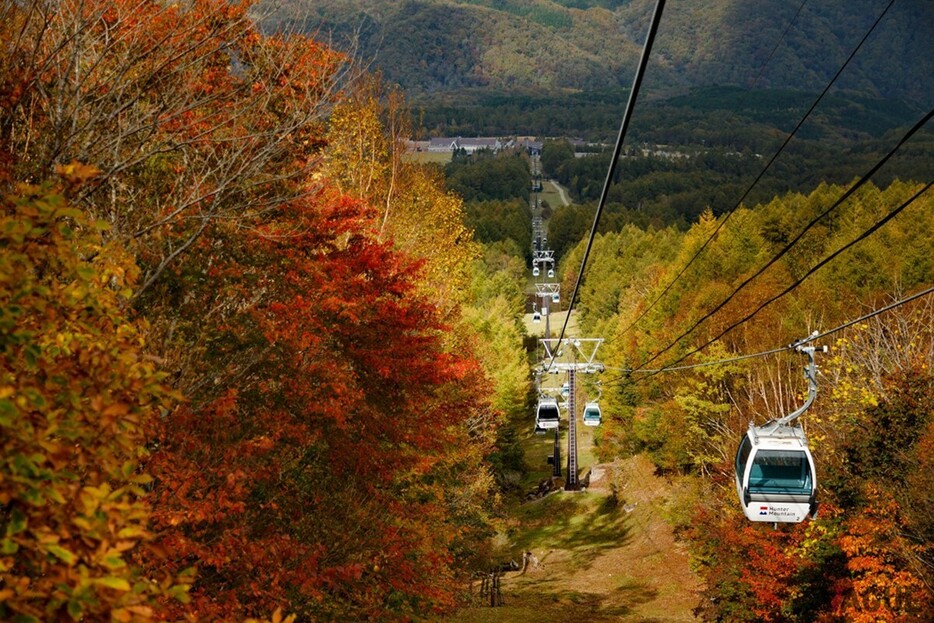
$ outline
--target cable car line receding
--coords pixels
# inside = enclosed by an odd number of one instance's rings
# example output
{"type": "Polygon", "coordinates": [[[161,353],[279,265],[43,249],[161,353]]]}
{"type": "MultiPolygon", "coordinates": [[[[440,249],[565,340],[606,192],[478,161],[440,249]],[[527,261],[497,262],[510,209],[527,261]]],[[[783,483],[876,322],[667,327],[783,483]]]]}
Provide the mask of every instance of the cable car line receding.
{"type": "MultiPolygon", "coordinates": [[[[807,344],[820,335],[827,335],[852,324],[848,324],[822,334],[816,333],[789,346],[751,355],[733,357],[732,361],[777,353],[791,348],[808,356],[805,376],[808,381],[808,396],[803,405],[788,415],[757,426],[752,421],[738,448],[735,463],[735,481],[738,497],[748,520],[760,522],[800,522],[817,514],[817,482],[815,466],[803,428],[791,424],[814,403],[818,391],[814,352],[827,349],[807,344]]],[[[730,295],[667,346],[629,372],[657,373],[723,363],[729,360],[678,367],[674,366],[751,319],[767,306],[797,288],[804,280],[848,249],[874,233],[930,189],[932,182],[928,184],[857,237],[816,264],[802,277],[758,306],[755,310],[670,365],[654,371],[646,370],[645,366],[663,355],[724,307],[743,289],[767,270],[803,239],[805,234],[870,180],[904,143],[929,121],[934,113],[933,109],[903,137],[895,147],[827,209],[813,219],[771,259],[733,290],[730,295]]],[[[548,337],[542,341],[550,358],[539,373],[553,370],[583,281],[587,264],[620,158],[623,145],[664,7],[664,0],[656,0],[655,8],[599,201],[564,320],[554,348],[550,350],[548,337]]],[[[891,0],[822,92],[738,201],[735,207],[722,218],[711,234],[661,293],[620,335],[630,330],[665,296],[716,237],[721,229],[775,162],[879,24],[895,2],[891,0]]],[[[569,419],[568,490],[576,490],[577,460],[576,436],[573,432],[576,421],[575,396],[575,367],[568,367],[567,406],[569,419]]],[[[535,433],[555,429],[555,453],[551,460],[558,467],[559,400],[540,393],[536,410],[535,433]]],[[[582,419],[585,425],[600,425],[601,413],[598,401],[590,401],[585,405],[582,419]]],[[[808,0],[803,1],[766,61],[766,66],[808,0]]],[[[931,292],[932,288],[865,317],[870,317],[931,292]]],[[[533,261],[533,276],[540,275],[538,261],[533,261]]],[[[552,293],[552,303],[560,301],[556,286],[552,293]]],[[[553,267],[547,267],[548,279],[555,277],[553,267]]]]}
{"type": "MultiPolygon", "coordinates": [[[[892,157],[901,146],[925,125],[934,115],[933,108],[903,136],[896,146],[892,149],[828,208],[815,217],[790,241],[774,256],[752,275],[746,279],[738,286],[720,303],[709,312],[705,314],[688,329],[676,338],[664,348],[635,368],[637,370],[644,367],[675,346],[679,341],[693,332],[705,321],[721,309],[735,297],[740,291],[757,278],[782,257],[794,246],[798,243],[805,233],[815,226],[822,219],[838,207],[860,188],[869,181],[874,174],[892,157]]],[[[727,331],[731,330],[753,316],[751,315],[742,321],[729,327],[727,331]]],[[[726,330],[709,342],[705,346],[725,334],[726,330]]],[[[786,294],[791,290],[787,290],[780,295],[786,294]]],[[[907,206],[902,206],[898,211],[907,206]]],[[[913,197],[908,203],[914,200],[913,197]]]]}
{"type": "Polygon", "coordinates": [[[637,70],[634,77],[627,104],[622,120],[606,178],[597,207],[589,238],[582,258],[580,270],[571,295],[568,301],[567,312],[559,336],[559,343],[564,337],[583,277],[586,265],[595,237],[600,217],[604,208],[612,181],[622,149],[622,147],[636,101],[646,70],[651,51],[658,29],[664,7],[665,0],[656,0],[656,4],[637,70]]]}
{"type": "MultiPolygon", "coordinates": [[[[558,339],[554,342],[555,346],[547,364],[543,365],[542,371],[548,371],[555,366],[560,346],[564,343],[564,338],[581,283],[589,254],[592,248],[600,217],[605,204],[633,110],[644,75],[661,18],[665,0],[656,0],[656,4],[638,68],[635,74],[607,177],[596,212],[591,232],[581,264],[580,271],[569,301],[564,321],[558,339]]],[[[579,368],[585,372],[594,371],[603,372],[603,366],[593,364],[593,359],[602,339],[580,339],[571,341],[574,348],[580,349],[582,342],[596,343],[585,364],[571,363],[567,369],[569,382],[568,421],[568,470],[565,490],[578,490],[580,486],[577,471],[576,420],[575,398],[576,400],[575,375],[579,368]]],[[[553,457],[553,476],[560,476],[558,424],[556,420],[553,457]]],[[[552,303],[559,303],[559,284],[553,284],[552,303]]],[[[591,409],[591,416],[586,424],[595,426],[591,409]]],[[[547,354],[549,338],[543,341],[547,354]]],[[[539,432],[538,410],[535,431],[539,432]]],[[[548,332],[546,323],[546,336],[548,332]]],[[[599,417],[599,406],[597,412],[599,417]]]]}
{"type": "Polygon", "coordinates": [[[620,333],[618,337],[627,333],[658,304],[661,300],[681,278],[687,270],[698,258],[715,238],[733,213],[738,209],[752,190],[770,168],[827,93],[886,14],[895,0],[891,0],[848,57],[786,138],[779,148],[737,201],[732,209],[726,212],[724,218],[719,222],[714,230],[701,246],[655,299],[620,333]]]}

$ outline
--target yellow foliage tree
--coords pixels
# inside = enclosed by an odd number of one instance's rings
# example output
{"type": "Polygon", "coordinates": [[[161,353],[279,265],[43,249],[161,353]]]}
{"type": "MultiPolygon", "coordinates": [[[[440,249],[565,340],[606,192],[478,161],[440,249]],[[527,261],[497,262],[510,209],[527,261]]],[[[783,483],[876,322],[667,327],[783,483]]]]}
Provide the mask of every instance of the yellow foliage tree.
{"type": "MultiPolygon", "coordinates": [[[[149,478],[139,470],[148,422],[167,393],[153,364],[143,354],[142,326],[126,317],[126,304],[138,271],[129,256],[112,246],[100,245],[100,227],[83,219],[81,211],[70,207],[60,193],[47,187],[22,187],[17,195],[4,200],[0,214],[0,501],[0,619],[26,622],[45,620],[148,620],[154,616],[148,605],[149,596],[163,590],[185,599],[185,586],[171,586],[171,579],[140,578],[131,558],[146,541],[149,512],[142,490],[149,478]]],[[[93,175],[93,170],[73,165],[61,169],[73,181],[93,175]]]]}
{"type": "Polygon", "coordinates": [[[392,241],[397,248],[424,261],[424,293],[448,312],[467,298],[472,261],[479,257],[480,251],[465,223],[463,200],[445,189],[443,179],[436,173],[405,159],[404,137],[408,130],[406,110],[401,95],[385,89],[378,76],[360,82],[355,92],[335,107],[330,116],[324,172],[343,192],[366,201],[374,210],[374,230],[380,238],[392,241]]]}

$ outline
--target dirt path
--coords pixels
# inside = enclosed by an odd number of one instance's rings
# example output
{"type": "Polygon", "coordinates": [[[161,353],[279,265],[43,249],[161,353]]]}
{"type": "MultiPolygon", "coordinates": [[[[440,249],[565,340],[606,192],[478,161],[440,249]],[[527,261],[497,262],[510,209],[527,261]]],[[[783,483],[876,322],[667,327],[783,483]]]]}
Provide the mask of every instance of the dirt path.
{"type": "Polygon", "coordinates": [[[564,188],[558,184],[556,180],[549,180],[549,181],[558,193],[562,202],[564,206],[570,205],[570,201],[568,197],[564,188]]]}
{"type": "Polygon", "coordinates": [[[671,494],[671,485],[654,474],[653,466],[647,458],[639,456],[618,463],[615,467],[623,498],[617,506],[610,504],[609,483],[614,471],[613,465],[594,466],[591,488],[585,493],[559,492],[521,506],[517,520],[522,525],[511,538],[518,551],[531,551],[538,563],[523,573],[506,573],[502,581],[504,605],[497,608],[479,607],[462,610],[452,621],[477,623],[500,621],[513,623],[604,622],[644,622],[667,623],[694,621],[692,610],[697,605],[700,583],[689,568],[688,555],[664,519],[666,505],[671,494]]]}

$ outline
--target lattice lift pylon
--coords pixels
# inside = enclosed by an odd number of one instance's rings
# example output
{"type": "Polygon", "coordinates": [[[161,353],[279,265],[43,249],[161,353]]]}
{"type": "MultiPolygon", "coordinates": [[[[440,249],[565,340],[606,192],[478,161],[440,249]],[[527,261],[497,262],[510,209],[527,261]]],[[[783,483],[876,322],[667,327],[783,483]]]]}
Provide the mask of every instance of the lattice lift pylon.
{"type": "MultiPolygon", "coordinates": [[[[578,469],[578,454],[576,429],[577,417],[576,409],[577,377],[578,372],[587,374],[602,373],[606,367],[596,359],[597,352],[604,338],[565,338],[561,340],[546,338],[540,340],[545,352],[545,360],[542,364],[541,373],[556,373],[564,372],[568,373],[568,434],[567,475],[565,481],[565,491],[575,491],[580,489],[578,469]]],[[[557,439],[555,455],[557,464],[557,439]]]]}

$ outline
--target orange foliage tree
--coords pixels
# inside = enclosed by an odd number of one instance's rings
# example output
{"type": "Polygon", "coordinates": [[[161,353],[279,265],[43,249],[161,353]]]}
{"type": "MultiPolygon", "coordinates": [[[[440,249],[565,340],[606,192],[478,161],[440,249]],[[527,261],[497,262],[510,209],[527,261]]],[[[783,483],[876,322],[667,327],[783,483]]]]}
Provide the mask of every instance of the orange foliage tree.
{"type": "Polygon", "coordinates": [[[344,70],[343,57],[305,37],[262,36],[248,13],[253,3],[206,0],[183,3],[125,0],[33,1],[3,4],[0,34],[4,76],[0,83],[0,140],[12,164],[14,179],[46,179],[57,162],[92,162],[101,171],[94,182],[79,189],[80,204],[94,216],[108,221],[112,226],[107,236],[119,240],[140,257],[143,273],[138,290],[146,290],[202,236],[219,223],[248,223],[264,210],[300,195],[321,144],[322,124],[344,70]]]}
{"type": "MultiPolygon", "coordinates": [[[[441,339],[442,327],[434,309],[412,295],[416,267],[361,231],[368,224],[360,205],[327,192],[282,211],[236,244],[223,245],[231,254],[205,247],[214,279],[206,297],[226,289],[257,293],[250,305],[204,321],[216,353],[207,363],[222,377],[224,365],[241,370],[236,388],[190,392],[191,402],[164,421],[159,450],[149,465],[159,482],[154,505],[164,548],[175,553],[176,569],[197,563],[201,571],[192,589],[194,612],[211,619],[267,611],[288,598],[289,611],[311,619],[344,616],[389,619],[452,606],[458,575],[452,551],[469,525],[450,512],[458,475],[450,457],[471,444],[459,424],[482,406],[471,389],[481,382],[475,362],[445,353],[441,339]]],[[[211,307],[210,299],[191,301],[192,310],[211,307]]]]}
{"type": "Polygon", "coordinates": [[[929,589],[909,562],[914,555],[912,544],[899,534],[904,526],[899,506],[892,495],[871,482],[866,489],[867,505],[848,521],[846,533],[840,537],[841,548],[847,557],[846,567],[850,572],[847,595],[837,605],[837,613],[847,621],[858,623],[895,622],[918,623],[927,620],[934,608],[934,600],[929,589]]]}
{"type": "MultiPolygon", "coordinates": [[[[184,400],[154,418],[139,417],[140,431],[152,423],[152,436],[136,436],[120,448],[138,458],[144,441],[152,454],[145,466],[155,479],[148,487],[152,511],[133,515],[143,532],[150,516],[157,544],[136,556],[146,573],[195,577],[187,605],[163,593],[155,616],[217,620],[265,616],[279,608],[306,619],[363,618],[386,620],[421,617],[451,607],[467,572],[463,564],[488,529],[491,479],[481,463],[490,439],[484,376],[460,336],[453,340],[441,318],[451,313],[468,269],[437,250],[439,238],[457,244],[458,257],[471,258],[470,235],[460,221],[462,206],[431,177],[410,170],[409,222],[418,222],[421,196],[436,207],[414,243],[396,245],[428,260],[415,262],[378,238],[388,206],[380,195],[346,197],[319,162],[324,144],[342,138],[324,127],[348,68],[343,57],[303,36],[263,36],[249,18],[250,2],[199,0],[188,3],[35,0],[3,5],[0,23],[0,155],[12,171],[0,183],[47,177],[56,163],[75,158],[95,163],[101,173],[66,190],[73,205],[109,226],[99,234],[107,248],[126,251],[125,274],[140,277],[124,292],[122,274],[99,286],[119,286],[122,308],[145,318],[145,346],[184,400]]],[[[146,608],[118,578],[108,586],[125,600],[119,606],[146,608]]],[[[137,341],[135,353],[145,347],[140,335],[121,329],[119,337],[137,341]]],[[[135,478],[135,464],[121,463],[124,479],[135,478]]],[[[114,256],[83,253],[97,263],[114,256]]],[[[113,382],[135,382],[132,370],[113,382]]],[[[119,489],[121,495],[140,496],[138,489],[119,489]]],[[[87,452],[104,452],[89,441],[87,452]]],[[[14,362],[16,374],[29,361],[14,362]]]]}

